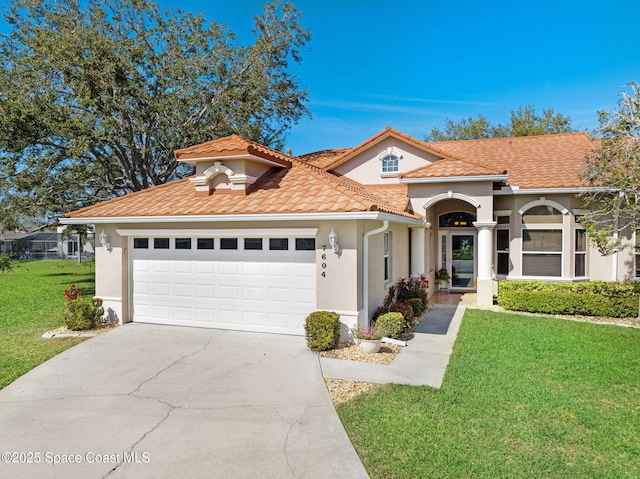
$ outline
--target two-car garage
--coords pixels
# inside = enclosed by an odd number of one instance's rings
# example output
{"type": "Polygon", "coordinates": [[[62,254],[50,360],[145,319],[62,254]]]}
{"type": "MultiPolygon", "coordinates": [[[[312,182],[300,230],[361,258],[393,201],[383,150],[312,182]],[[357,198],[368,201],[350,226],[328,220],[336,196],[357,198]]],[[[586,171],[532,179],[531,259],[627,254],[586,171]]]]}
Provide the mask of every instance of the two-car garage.
{"type": "Polygon", "coordinates": [[[186,230],[170,231],[118,230],[119,235],[128,236],[130,256],[131,317],[134,322],[179,325],[302,335],[306,316],[316,308],[316,254],[315,241],[316,229],[244,230],[186,230]]]}

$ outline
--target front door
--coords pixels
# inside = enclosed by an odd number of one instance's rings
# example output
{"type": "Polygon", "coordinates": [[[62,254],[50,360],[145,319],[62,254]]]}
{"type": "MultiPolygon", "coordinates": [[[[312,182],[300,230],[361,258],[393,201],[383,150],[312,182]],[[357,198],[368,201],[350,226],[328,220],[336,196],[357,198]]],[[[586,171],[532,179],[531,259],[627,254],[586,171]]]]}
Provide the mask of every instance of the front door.
{"type": "Polygon", "coordinates": [[[474,281],[476,276],[475,271],[475,234],[455,233],[452,232],[450,236],[451,240],[451,269],[449,273],[451,277],[451,288],[472,289],[475,287],[474,281]]]}

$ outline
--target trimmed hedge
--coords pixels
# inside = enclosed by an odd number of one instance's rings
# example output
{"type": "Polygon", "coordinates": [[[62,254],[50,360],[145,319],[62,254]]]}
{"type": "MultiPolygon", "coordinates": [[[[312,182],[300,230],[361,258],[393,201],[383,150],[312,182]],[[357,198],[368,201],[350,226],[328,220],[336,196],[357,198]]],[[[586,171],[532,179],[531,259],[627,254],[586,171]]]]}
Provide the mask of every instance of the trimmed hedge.
{"type": "Polygon", "coordinates": [[[399,338],[405,327],[405,319],[402,313],[398,312],[389,312],[379,316],[375,323],[378,328],[383,331],[384,336],[397,339],[399,338]]]}
{"type": "Polygon", "coordinates": [[[638,303],[640,292],[640,283],[623,283],[596,281],[575,283],[569,283],[534,281],[500,281],[499,285],[498,304],[506,309],[536,313],[597,316],[622,318],[627,317],[636,317],[638,313],[638,303]]]}
{"type": "Polygon", "coordinates": [[[305,322],[305,334],[308,347],[314,351],[323,351],[332,349],[336,347],[339,341],[341,324],[339,320],[340,315],[334,312],[322,311],[317,311],[309,314],[305,322]]]}

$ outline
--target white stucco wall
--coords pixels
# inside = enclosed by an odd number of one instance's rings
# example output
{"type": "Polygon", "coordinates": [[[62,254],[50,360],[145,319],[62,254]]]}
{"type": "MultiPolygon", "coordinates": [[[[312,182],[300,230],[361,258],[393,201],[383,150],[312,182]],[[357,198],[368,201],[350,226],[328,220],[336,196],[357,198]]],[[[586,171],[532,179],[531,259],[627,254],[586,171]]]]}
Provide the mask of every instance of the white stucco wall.
{"type": "Polygon", "coordinates": [[[356,156],[343,164],[338,166],[335,171],[340,174],[348,177],[363,184],[395,184],[399,182],[398,177],[385,177],[381,176],[382,168],[382,163],[379,155],[384,154],[390,148],[394,148],[394,153],[398,154],[402,157],[399,160],[399,173],[407,172],[426,165],[441,158],[430,154],[410,144],[399,141],[393,138],[386,138],[361,152],[356,156]]]}

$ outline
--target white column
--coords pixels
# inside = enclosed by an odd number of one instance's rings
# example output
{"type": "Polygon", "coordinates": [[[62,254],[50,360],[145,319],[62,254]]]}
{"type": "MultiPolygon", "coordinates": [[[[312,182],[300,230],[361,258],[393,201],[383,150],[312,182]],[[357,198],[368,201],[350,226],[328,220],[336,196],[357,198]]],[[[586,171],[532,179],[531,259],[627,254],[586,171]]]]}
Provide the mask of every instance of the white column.
{"type": "Polygon", "coordinates": [[[480,305],[491,305],[493,302],[493,274],[492,269],[494,248],[493,247],[493,236],[492,232],[497,222],[492,221],[490,222],[473,222],[474,226],[478,229],[478,246],[477,250],[478,262],[477,287],[477,303],[480,305]]]}
{"type": "Polygon", "coordinates": [[[411,247],[410,274],[412,276],[421,274],[427,272],[425,268],[425,248],[426,242],[425,227],[410,227],[411,241],[411,247]]]}

